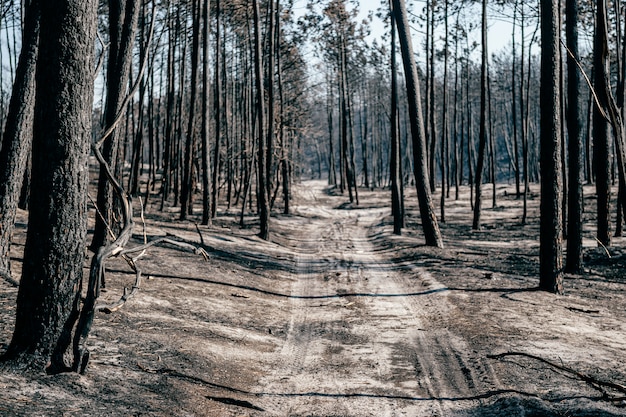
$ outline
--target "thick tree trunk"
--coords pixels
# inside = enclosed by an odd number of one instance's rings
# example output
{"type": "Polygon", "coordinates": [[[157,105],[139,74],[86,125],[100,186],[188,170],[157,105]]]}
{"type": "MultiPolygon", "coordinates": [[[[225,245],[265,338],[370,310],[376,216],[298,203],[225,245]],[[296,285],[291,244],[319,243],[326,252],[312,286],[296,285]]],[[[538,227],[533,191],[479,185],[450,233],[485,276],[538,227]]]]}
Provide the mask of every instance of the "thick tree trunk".
{"type": "Polygon", "coordinates": [[[541,57],[541,86],[540,97],[541,119],[541,154],[540,165],[541,169],[540,238],[540,287],[545,290],[559,294],[563,292],[562,236],[561,183],[561,153],[560,80],[561,63],[559,57],[560,21],[558,0],[541,1],[541,38],[542,42],[541,57]]]}
{"type": "Polygon", "coordinates": [[[93,51],[97,25],[95,0],[69,0],[60,5],[55,2],[41,2],[41,32],[36,79],[37,86],[34,125],[32,187],[31,206],[21,283],[17,299],[15,330],[9,347],[3,358],[37,369],[47,368],[50,373],[67,369],[62,357],[69,345],[72,319],[77,313],[83,269],[87,228],[87,199],[89,146],[91,139],[91,113],[93,101],[93,51]]]}
{"type": "Polygon", "coordinates": [[[32,124],[35,96],[35,73],[38,45],[40,17],[40,9],[39,0],[31,0],[26,8],[25,25],[22,45],[5,126],[2,138],[2,146],[0,150],[0,275],[12,281],[10,270],[9,252],[17,209],[32,142],[32,124]]]}
{"type": "Polygon", "coordinates": [[[423,229],[427,245],[442,248],[443,242],[436,218],[435,211],[430,192],[426,160],[426,150],[424,126],[422,115],[419,82],[417,72],[417,67],[413,51],[406,6],[404,0],[393,0],[393,8],[402,52],[406,82],[409,112],[413,142],[414,172],[423,229]]]}

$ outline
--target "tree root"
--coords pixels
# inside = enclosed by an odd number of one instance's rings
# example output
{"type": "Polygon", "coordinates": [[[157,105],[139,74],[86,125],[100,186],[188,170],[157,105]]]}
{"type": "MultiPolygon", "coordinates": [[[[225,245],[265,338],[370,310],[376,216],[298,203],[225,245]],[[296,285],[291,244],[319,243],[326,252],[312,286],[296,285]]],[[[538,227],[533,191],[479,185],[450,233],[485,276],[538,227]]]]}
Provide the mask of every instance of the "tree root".
{"type": "Polygon", "coordinates": [[[570,374],[585,382],[595,389],[601,392],[607,399],[616,400],[620,400],[621,398],[611,398],[604,388],[608,388],[619,392],[626,395],[626,385],[621,384],[609,381],[604,381],[582,373],[566,366],[562,365],[556,363],[538,356],[522,352],[507,352],[499,354],[487,355],[488,358],[499,360],[507,357],[516,356],[529,358],[541,362],[550,366],[551,367],[570,374]]]}

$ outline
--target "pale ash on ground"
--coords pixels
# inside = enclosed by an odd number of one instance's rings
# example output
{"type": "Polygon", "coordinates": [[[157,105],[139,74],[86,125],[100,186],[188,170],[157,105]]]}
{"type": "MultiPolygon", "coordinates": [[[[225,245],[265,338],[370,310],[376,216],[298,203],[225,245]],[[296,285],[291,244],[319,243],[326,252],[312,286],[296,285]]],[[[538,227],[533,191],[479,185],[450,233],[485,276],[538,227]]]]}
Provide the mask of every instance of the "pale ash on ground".
{"type": "MultiPolygon", "coordinates": [[[[566,297],[537,291],[538,252],[536,198],[529,227],[520,226],[521,202],[501,192],[498,209],[484,209],[484,232],[471,232],[468,199],[447,203],[448,222],[442,226],[447,249],[424,248],[415,216],[409,218],[405,237],[392,236],[387,193],[361,191],[361,207],[347,207],[345,197],[328,194],[322,182],[306,182],[300,186],[296,215],[272,218],[273,244],[256,238],[256,228],[236,229],[235,212],[221,217],[213,228],[201,230],[210,258],[208,263],[174,248],[153,248],[141,264],[150,277],[137,297],[113,315],[98,315],[91,340],[92,359],[85,377],[73,374],[50,377],[0,374],[0,414],[8,416],[463,416],[625,416],[626,354],[626,278],[622,277],[624,240],[618,240],[610,259],[587,238],[587,274],[566,279],[566,297]]],[[[152,237],[170,233],[197,244],[199,237],[193,224],[169,222],[171,214],[148,216],[148,234],[152,237]]],[[[0,282],[0,337],[8,343],[13,321],[15,289],[0,282]]],[[[115,300],[122,286],[133,282],[122,262],[112,266],[106,296],[115,300]]]]}

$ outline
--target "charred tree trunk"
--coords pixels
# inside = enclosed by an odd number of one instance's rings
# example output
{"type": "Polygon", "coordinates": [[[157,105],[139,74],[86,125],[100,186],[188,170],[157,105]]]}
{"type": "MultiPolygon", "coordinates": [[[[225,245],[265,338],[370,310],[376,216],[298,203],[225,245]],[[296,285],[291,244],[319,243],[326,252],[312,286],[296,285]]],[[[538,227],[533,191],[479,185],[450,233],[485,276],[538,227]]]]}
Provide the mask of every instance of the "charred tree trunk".
{"type": "Polygon", "coordinates": [[[482,0],[482,51],[481,74],[481,91],[480,114],[480,127],[478,157],[475,178],[474,210],[473,223],[472,229],[477,230],[481,230],[481,217],[482,189],[483,175],[485,156],[488,139],[488,125],[487,110],[488,88],[488,64],[487,41],[487,0],[482,0]]]}
{"type": "Polygon", "coordinates": [[[181,187],[181,203],[180,220],[185,220],[189,214],[193,214],[193,201],[194,153],[196,146],[196,126],[195,122],[196,118],[197,90],[198,80],[198,69],[200,50],[200,30],[202,10],[202,5],[201,0],[192,0],[192,18],[193,22],[192,37],[191,66],[191,82],[189,98],[188,121],[183,164],[183,173],[181,187]]]}
{"type": "Polygon", "coordinates": [[[560,20],[558,0],[541,1],[541,38],[542,42],[541,57],[541,88],[540,97],[541,119],[541,197],[540,210],[541,214],[540,229],[540,288],[560,295],[563,291],[561,182],[561,151],[560,80],[561,63],[559,58],[560,20]]]}
{"type": "Polygon", "coordinates": [[[394,234],[401,235],[404,224],[404,218],[401,187],[402,182],[401,154],[398,121],[399,117],[398,112],[398,98],[396,46],[396,32],[393,5],[390,1],[391,13],[391,110],[390,122],[391,130],[391,156],[390,160],[391,184],[392,212],[394,220],[394,234]]]}
{"type": "Polygon", "coordinates": [[[435,211],[430,192],[426,160],[426,149],[424,127],[422,115],[419,82],[417,72],[417,66],[414,57],[406,7],[404,0],[393,0],[393,9],[402,52],[406,82],[411,128],[413,141],[414,171],[422,224],[427,245],[442,248],[443,242],[436,218],[435,211]]]}
{"type": "MultiPolygon", "coordinates": [[[[105,129],[113,128],[120,112],[124,111],[123,104],[126,94],[133,54],[133,46],[140,8],[138,0],[110,0],[109,5],[109,34],[110,38],[109,55],[107,70],[107,98],[105,106],[105,129]]],[[[98,183],[97,207],[102,216],[96,216],[94,235],[91,244],[92,250],[104,245],[108,238],[108,228],[113,222],[113,192],[104,171],[101,166],[98,183]]],[[[117,165],[116,156],[118,152],[119,132],[114,128],[109,137],[104,143],[103,154],[107,162],[115,173],[117,165]]]]}
{"type": "Polygon", "coordinates": [[[31,206],[21,282],[17,299],[16,321],[12,340],[3,359],[28,367],[53,373],[67,369],[62,357],[69,345],[73,319],[77,315],[80,298],[87,229],[87,199],[89,146],[91,139],[91,113],[93,101],[93,49],[97,25],[95,0],[69,0],[62,6],[55,2],[41,2],[41,18],[39,52],[37,64],[33,148],[33,161],[31,206]]]}
{"type": "Polygon", "coordinates": [[[210,197],[211,188],[209,126],[209,121],[210,117],[209,110],[209,62],[210,64],[209,53],[210,46],[209,39],[210,13],[210,0],[204,0],[203,15],[203,36],[202,89],[202,126],[201,137],[202,143],[201,147],[202,157],[202,189],[203,193],[202,206],[202,225],[209,225],[211,221],[211,195],[210,197]]]}
{"type": "Polygon", "coordinates": [[[35,96],[35,74],[38,46],[40,18],[40,9],[39,0],[31,0],[26,7],[25,25],[22,46],[18,63],[5,126],[2,137],[2,146],[0,151],[0,275],[12,281],[10,269],[10,247],[14,226],[16,212],[24,179],[32,143],[32,127],[35,96]]]}
{"type": "Polygon", "coordinates": [[[607,246],[611,245],[610,217],[611,181],[610,144],[609,139],[608,122],[606,118],[606,110],[608,106],[608,98],[607,93],[608,89],[605,73],[608,63],[608,49],[605,25],[607,25],[606,6],[606,0],[599,0],[596,4],[596,25],[594,47],[594,85],[599,102],[594,106],[593,121],[593,151],[596,176],[597,210],[597,233],[596,237],[601,245],[607,246]]]}
{"type": "Polygon", "coordinates": [[[260,215],[260,237],[265,240],[269,240],[269,222],[270,214],[269,185],[267,175],[268,170],[267,151],[268,148],[266,140],[265,127],[265,101],[263,84],[263,71],[261,37],[260,16],[258,0],[253,0],[254,26],[254,41],[256,96],[257,115],[258,149],[258,182],[259,186],[258,193],[258,200],[260,215]]]}
{"type": "Polygon", "coordinates": [[[567,120],[569,164],[568,222],[566,271],[572,273],[580,273],[582,269],[582,228],[583,200],[582,177],[582,141],[580,117],[581,113],[581,104],[579,88],[580,82],[580,76],[576,61],[579,60],[578,35],[578,0],[568,0],[566,4],[566,27],[567,45],[570,55],[567,61],[568,93],[568,115],[567,120]]]}

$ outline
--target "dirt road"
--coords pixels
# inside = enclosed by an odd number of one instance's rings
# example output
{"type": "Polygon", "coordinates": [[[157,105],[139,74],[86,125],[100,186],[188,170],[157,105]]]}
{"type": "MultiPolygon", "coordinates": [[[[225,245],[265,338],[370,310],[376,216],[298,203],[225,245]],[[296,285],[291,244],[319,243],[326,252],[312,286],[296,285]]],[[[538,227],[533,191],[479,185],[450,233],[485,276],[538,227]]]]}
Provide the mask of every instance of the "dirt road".
{"type": "Polygon", "coordinates": [[[270,369],[271,373],[259,381],[263,408],[274,415],[416,416],[446,415],[462,401],[464,408],[478,402],[477,393],[484,394],[498,389],[498,384],[488,363],[473,356],[465,341],[444,328],[433,328],[429,322],[429,313],[449,311],[445,294],[448,290],[423,269],[393,264],[393,250],[377,250],[372,243],[369,227],[385,215],[386,208],[365,211],[333,209],[334,200],[326,196],[321,188],[309,188],[299,212],[310,219],[299,235],[306,239],[293,241],[296,267],[290,291],[291,316],[286,339],[270,369]]]}

